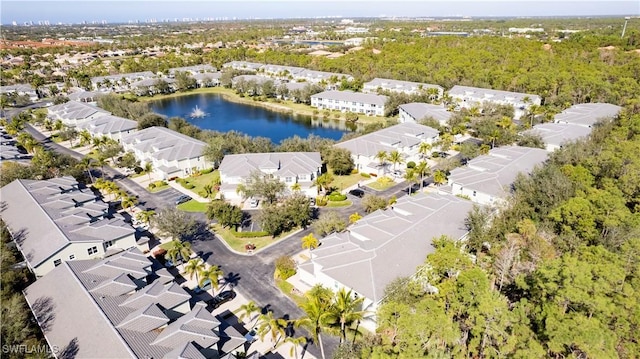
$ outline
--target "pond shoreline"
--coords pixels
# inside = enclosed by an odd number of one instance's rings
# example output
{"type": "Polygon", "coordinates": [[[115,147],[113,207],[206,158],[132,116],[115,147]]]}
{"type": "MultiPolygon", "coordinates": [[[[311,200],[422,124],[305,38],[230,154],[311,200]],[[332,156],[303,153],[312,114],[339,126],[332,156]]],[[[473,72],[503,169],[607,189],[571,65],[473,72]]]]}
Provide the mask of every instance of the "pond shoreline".
{"type": "MultiPolygon", "coordinates": [[[[221,95],[227,101],[240,104],[261,107],[276,112],[302,116],[307,116],[317,120],[325,118],[319,113],[313,114],[318,110],[305,104],[297,104],[290,101],[284,101],[280,103],[260,101],[252,98],[243,97],[237,94],[233,90],[218,86],[217,87],[201,88],[192,90],[185,92],[177,92],[166,95],[155,95],[151,97],[143,96],[137,98],[141,101],[147,102],[173,98],[198,94],[214,94],[221,95]]],[[[362,116],[354,123],[360,125],[384,121],[387,119],[380,117],[362,116]]],[[[329,119],[345,122],[349,122],[344,118],[343,113],[336,111],[331,111],[331,115],[329,119]],[[340,114],[339,118],[335,118],[335,114],[340,114]]]]}

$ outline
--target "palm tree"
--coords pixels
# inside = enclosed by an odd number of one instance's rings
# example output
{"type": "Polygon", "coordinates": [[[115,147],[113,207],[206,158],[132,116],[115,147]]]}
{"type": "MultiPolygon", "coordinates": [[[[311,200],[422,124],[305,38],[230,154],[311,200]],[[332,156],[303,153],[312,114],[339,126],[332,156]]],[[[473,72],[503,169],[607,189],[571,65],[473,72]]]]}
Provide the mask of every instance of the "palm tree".
{"type": "Polygon", "coordinates": [[[346,336],[347,328],[351,326],[354,323],[359,323],[364,317],[365,312],[360,310],[364,297],[360,297],[354,298],[352,291],[342,288],[335,294],[335,300],[331,308],[329,316],[329,319],[340,325],[340,343],[344,343],[346,340],[346,336]]]}
{"type": "Polygon", "coordinates": [[[85,129],[79,133],[80,142],[80,146],[83,146],[87,144],[91,143],[91,134],[85,129]]]}
{"type": "Polygon", "coordinates": [[[388,157],[388,155],[386,151],[380,151],[375,155],[375,159],[377,159],[380,163],[381,168],[382,166],[383,172],[383,176],[385,172],[385,164],[388,157]]]}
{"type": "Polygon", "coordinates": [[[301,190],[301,186],[300,183],[297,182],[291,186],[291,190],[295,192],[299,192],[301,190]]]}
{"type": "Polygon", "coordinates": [[[311,258],[311,250],[317,248],[319,244],[318,240],[313,234],[313,233],[308,234],[310,235],[305,236],[301,239],[302,245],[303,248],[309,250],[309,258],[311,258]]]}
{"type": "Polygon", "coordinates": [[[83,157],[81,161],[79,163],[80,168],[87,172],[90,178],[92,184],[94,181],[91,171],[91,168],[95,166],[94,160],[92,158],[88,157],[83,157]]]}
{"type": "Polygon", "coordinates": [[[214,290],[218,290],[219,286],[219,277],[224,275],[223,271],[216,265],[212,265],[208,269],[204,269],[199,273],[200,279],[198,285],[201,287],[203,287],[206,281],[210,281],[212,289],[211,295],[214,295],[214,290]]]}
{"type": "Polygon", "coordinates": [[[409,183],[408,188],[408,194],[411,195],[412,193],[412,186],[415,182],[417,178],[417,176],[414,169],[407,169],[407,170],[404,176],[404,179],[409,183]]]}
{"type": "Polygon", "coordinates": [[[303,345],[307,343],[307,338],[302,336],[298,337],[287,336],[284,341],[292,344],[292,346],[290,350],[290,356],[291,356],[297,359],[298,357],[298,346],[303,345]]]}
{"type": "Polygon", "coordinates": [[[285,329],[289,325],[288,321],[282,318],[278,318],[274,317],[273,312],[270,311],[260,316],[260,320],[261,322],[258,331],[262,340],[264,340],[264,336],[269,333],[271,335],[271,339],[273,343],[273,348],[275,349],[281,336],[285,335],[285,329]]]}
{"type": "Polygon", "coordinates": [[[420,179],[420,188],[422,191],[424,182],[424,177],[429,174],[431,170],[429,166],[426,161],[422,161],[417,164],[415,168],[415,172],[419,175],[420,179]]]}
{"type": "Polygon", "coordinates": [[[434,182],[438,185],[444,184],[447,180],[447,178],[446,173],[440,170],[437,170],[434,174],[434,182]]]}
{"type": "Polygon", "coordinates": [[[153,170],[153,166],[152,162],[146,162],[143,168],[145,172],[146,174],[147,172],[149,182],[151,182],[151,173],[153,170]]]}
{"type": "Polygon", "coordinates": [[[296,320],[293,324],[297,327],[301,326],[307,328],[311,333],[315,343],[320,347],[322,359],[326,358],[322,341],[322,332],[330,328],[329,323],[330,307],[330,303],[319,296],[315,295],[310,295],[304,303],[300,307],[305,312],[305,316],[296,320]]]}
{"type": "Polygon", "coordinates": [[[364,218],[360,214],[356,212],[356,213],[351,214],[349,217],[349,223],[352,224],[356,222],[362,218],[364,218]]]}
{"type": "Polygon", "coordinates": [[[323,188],[326,192],[326,189],[328,189],[330,184],[334,181],[334,177],[330,174],[332,173],[327,172],[317,177],[316,182],[317,187],[318,185],[318,194],[323,188]]]}
{"type": "MultiPolygon", "coordinates": [[[[242,311],[242,314],[240,314],[239,319],[242,320],[246,317],[250,322],[252,317],[253,313],[257,313],[261,311],[261,309],[254,301],[250,301],[240,306],[240,310],[242,311]]],[[[259,315],[255,318],[256,322],[259,318],[259,315]]],[[[255,321],[254,324],[250,326],[252,329],[255,324],[255,321]]]]}
{"type": "Polygon", "coordinates": [[[394,172],[396,169],[396,165],[404,162],[404,159],[399,151],[395,150],[390,153],[388,158],[391,163],[393,163],[394,168],[394,172]]]}
{"type": "Polygon", "coordinates": [[[193,279],[194,274],[196,277],[196,282],[200,283],[199,282],[198,274],[204,270],[205,269],[205,265],[201,258],[196,258],[188,261],[184,268],[185,272],[189,275],[189,280],[193,279]]]}
{"type": "Polygon", "coordinates": [[[418,149],[418,153],[420,154],[422,158],[428,157],[428,155],[432,148],[432,145],[426,142],[421,142],[418,149]]]}
{"type": "Polygon", "coordinates": [[[152,217],[156,215],[155,211],[151,210],[147,210],[145,211],[141,211],[136,214],[136,219],[141,222],[146,223],[150,225],[150,224],[152,217]]]}
{"type": "Polygon", "coordinates": [[[103,136],[104,137],[94,137],[92,140],[92,144],[94,148],[100,149],[105,145],[107,141],[106,140],[107,138],[103,136]]]}
{"type": "Polygon", "coordinates": [[[125,195],[122,199],[121,204],[122,206],[125,210],[136,205],[138,203],[138,199],[136,197],[132,196],[125,195]]]}
{"type": "Polygon", "coordinates": [[[177,263],[177,259],[180,258],[183,263],[185,259],[189,258],[191,254],[191,245],[189,242],[185,242],[175,239],[170,242],[170,245],[167,251],[167,254],[171,259],[174,264],[177,263]]]}

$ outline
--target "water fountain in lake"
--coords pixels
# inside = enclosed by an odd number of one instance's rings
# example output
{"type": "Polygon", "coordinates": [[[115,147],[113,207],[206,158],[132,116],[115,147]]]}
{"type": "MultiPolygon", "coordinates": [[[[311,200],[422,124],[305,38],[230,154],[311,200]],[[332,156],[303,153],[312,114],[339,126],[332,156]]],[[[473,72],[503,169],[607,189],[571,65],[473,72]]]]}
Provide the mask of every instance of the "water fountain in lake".
{"type": "Polygon", "coordinates": [[[202,118],[206,116],[206,113],[202,110],[196,105],[192,112],[191,112],[189,116],[192,118],[202,118]]]}

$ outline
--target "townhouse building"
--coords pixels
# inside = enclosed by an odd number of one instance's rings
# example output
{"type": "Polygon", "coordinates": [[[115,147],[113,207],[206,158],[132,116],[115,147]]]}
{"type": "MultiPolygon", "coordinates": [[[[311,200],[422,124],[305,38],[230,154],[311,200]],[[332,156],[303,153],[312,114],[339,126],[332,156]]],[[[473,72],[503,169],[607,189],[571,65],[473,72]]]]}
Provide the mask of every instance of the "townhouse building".
{"type": "Polygon", "coordinates": [[[315,94],[311,96],[311,106],[320,109],[327,109],[348,112],[358,113],[373,116],[384,116],[385,110],[385,103],[389,97],[383,95],[359,93],[351,91],[341,91],[331,90],[315,94]]]}

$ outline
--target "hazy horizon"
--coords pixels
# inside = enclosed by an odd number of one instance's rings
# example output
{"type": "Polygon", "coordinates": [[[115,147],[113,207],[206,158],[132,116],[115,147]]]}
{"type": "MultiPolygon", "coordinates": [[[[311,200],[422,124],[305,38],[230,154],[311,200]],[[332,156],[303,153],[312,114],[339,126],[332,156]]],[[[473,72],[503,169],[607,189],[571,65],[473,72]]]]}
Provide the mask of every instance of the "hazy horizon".
{"type": "Polygon", "coordinates": [[[4,24],[10,24],[15,21],[19,25],[30,21],[36,24],[40,21],[48,21],[51,25],[59,23],[70,24],[98,22],[119,23],[154,20],[158,21],[192,19],[239,19],[274,19],[328,17],[459,17],[463,16],[478,17],[540,17],[633,16],[640,14],[640,1],[553,1],[547,0],[533,1],[519,0],[505,1],[496,0],[460,1],[435,1],[431,0],[415,1],[343,1],[292,0],[286,1],[261,0],[245,1],[69,1],[42,1],[22,0],[20,1],[2,1],[0,21],[4,24]]]}

